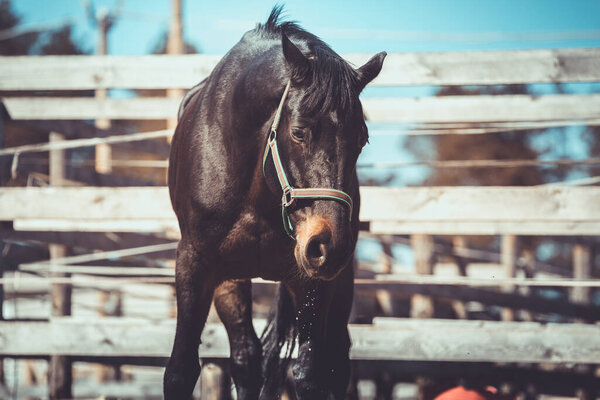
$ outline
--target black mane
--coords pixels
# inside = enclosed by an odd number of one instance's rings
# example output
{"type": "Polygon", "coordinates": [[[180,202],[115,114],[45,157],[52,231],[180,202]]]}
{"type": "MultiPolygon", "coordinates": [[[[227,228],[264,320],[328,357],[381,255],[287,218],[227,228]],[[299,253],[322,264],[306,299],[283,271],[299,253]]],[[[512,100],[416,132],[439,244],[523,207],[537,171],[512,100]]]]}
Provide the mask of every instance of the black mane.
{"type": "Polygon", "coordinates": [[[266,22],[257,26],[256,30],[264,35],[277,38],[284,34],[299,46],[300,50],[309,49],[305,54],[310,60],[312,68],[312,75],[304,96],[302,106],[305,111],[310,114],[328,112],[337,110],[345,114],[352,111],[358,99],[357,89],[358,85],[357,73],[346,61],[317,36],[305,30],[293,21],[279,21],[283,11],[283,5],[276,5],[272,10],[266,22]]]}

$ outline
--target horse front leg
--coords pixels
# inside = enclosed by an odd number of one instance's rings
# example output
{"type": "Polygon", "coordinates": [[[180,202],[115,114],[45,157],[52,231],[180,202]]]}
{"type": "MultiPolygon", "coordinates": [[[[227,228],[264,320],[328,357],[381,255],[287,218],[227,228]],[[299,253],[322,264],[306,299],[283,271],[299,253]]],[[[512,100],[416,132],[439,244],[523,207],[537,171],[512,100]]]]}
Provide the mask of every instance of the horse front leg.
{"type": "Polygon", "coordinates": [[[315,281],[302,282],[300,287],[292,288],[296,302],[298,338],[298,356],[293,366],[293,372],[298,400],[326,400],[331,392],[331,384],[328,371],[329,363],[327,359],[326,338],[327,318],[332,291],[330,282],[315,281]]]}
{"type": "Polygon", "coordinates": [[[200,342],[200,338],[207,316],[213,295],[216,280],[215,275],[207,264],[193,248],[182,239],[177,250],[176,273],[177,322],[175,338],[171,355],[167,364],[164,376],[164,398],[168,400],[191,399],[193,390],[200,372],[198,349],[200,342]]]}
{"type": "Polygon", "coordinates": [[[228,333],[231,354],[230,358],[231,372],[236,388],[238,400],[254,400],[258,399],[262,381],[262,373],[261,369],[262,359],[262,348],[261,343],[256,334],[252,322],[252,308],[251,281],[226,281],[215,290],[214,299],[216,310],[228,333]]]}

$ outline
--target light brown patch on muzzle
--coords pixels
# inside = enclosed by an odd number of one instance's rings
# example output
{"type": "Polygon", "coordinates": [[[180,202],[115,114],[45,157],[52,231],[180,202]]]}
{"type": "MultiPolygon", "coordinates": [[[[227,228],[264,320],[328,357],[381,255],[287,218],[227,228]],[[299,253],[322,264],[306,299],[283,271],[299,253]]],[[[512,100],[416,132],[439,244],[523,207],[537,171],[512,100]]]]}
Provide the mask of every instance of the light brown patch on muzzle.
{"type": "Polygon", "coordinates": [[[326,264],[330,246],[333,236],[333,227],[331,221],[327,218],[317,215],[313,215],[308,217],[297,226],[296,236],[297,244],[295,250],[295,256],[297,261],[310,277],[318,274],[318,270],[326,264]]]}
{"type": "Polygon", "coordinates": [[[305,243],[312,237],[320,234],[325,231],[327,231],[331,234],[333,233],[332,224],[329,219],[319,215],[312,215],[307,217],[304,221],[300,222],[297,227],[296,239],[298,243],[305,243]]]}

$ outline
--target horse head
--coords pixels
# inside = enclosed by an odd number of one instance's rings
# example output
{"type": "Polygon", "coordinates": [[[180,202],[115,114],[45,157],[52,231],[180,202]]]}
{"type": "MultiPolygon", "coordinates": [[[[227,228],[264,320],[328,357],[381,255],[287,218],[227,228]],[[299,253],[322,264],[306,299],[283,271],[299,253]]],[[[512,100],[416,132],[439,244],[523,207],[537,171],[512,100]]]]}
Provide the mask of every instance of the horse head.
{"type": "Polygon", "coordinates": [[[325,44],[319,41],[302,50],[282,32],[282,51],[289,81],[280,104],[271,133],[273,139],[277,134],[277,141],[269,139],[264,160],[270,155],[274,160],[274,170],[267,174],[270,188],[276,192],[283,192],[282,209],[284,228],[296,242],[294,254],[298,265],[308,277],[329,280],[334,278],[351,260],[357,239],[359,196],[356,163],[361,150],[368,141],[368,132],[359,96],[364,87],[380,73],[386,52],[379,53],[358,69],[353,68],[325,44]]]}

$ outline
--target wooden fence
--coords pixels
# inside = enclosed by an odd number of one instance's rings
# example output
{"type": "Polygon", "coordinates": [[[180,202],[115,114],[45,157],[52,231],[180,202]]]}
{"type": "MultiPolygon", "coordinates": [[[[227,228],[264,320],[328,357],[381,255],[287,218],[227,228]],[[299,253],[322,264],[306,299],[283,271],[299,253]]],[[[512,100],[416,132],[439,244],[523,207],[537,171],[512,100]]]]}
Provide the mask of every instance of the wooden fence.
{"type": "MultiPolygon", "coordinates": [[[[350,357],[355,360],[387,360],[512,362],[517,360],[521,362],[572,363],[597,363],[600,356],[600,327],[588,325],[550,324],[511,322],[455,321],[381,318],[375,320],[373,325],[352,325],[350,329],[353,345],[350,357]]],[[[172,320],[160,320],[105,317],[101,319],[67,318],[57,318],[49,322],[1,322],[0,327],[4,339],[0,345],[0,354],[12,356],[29,357],[45,355],[93,356],[116,357],[169,357],[176,323],[172,320]]],[[[199,355],[204,358],[225,358],[229,356],[229,344],[224,327],[219,324],[208,324],[203,332],[199,355]]],[[[257,329],[262,329],[264,321],[255,321],[257,329]]]]}
{"type": "MultiPolygon", "coordinates": [[[[361,188],[363,229],[373,234],[433,235],[505,235],[502,264],[509,279],[514,277],[516,252],[512,235],[600,236],[600,188],[559,186],[511,187],[361,188]]],[[[597,363],[600,358],[599,327],[578,324],[542,325],[533,323],[393,320],[376,320],[372,326],[351,326],[354,359],[380,360],[597,363]]],[[[362,101],[369,121],[408,124],[415,134],[470,134],[569,125],[600,125],[600,94],[547,94],[543,95],[459,96],[411,98],[366,96],[362,101]]],[[[0,188],[0,221],[12,221],[15,231],[152,232],[178,237],[177,227],[165,188],[28,187],[24,188],[0,188]]],[[[373,86],[466,85],[488,85],[541,83],[600,82],[600,49],[562,49],[548,50],[390,54],[373,86]]],[[[126,57],[88,56],[0,57],[0,91],[15,91],[188,88],[207,76],[220,58],[214,55],[126,57]]],[[[89,321],[61,317],[50,322],[0,322],[0,354],[19,357],[57,355],[166,356],[172,339],[173,322],[106,318],[89,321]]],[[[180,100],[176,98],[130,98],[34,97],[30,95],[1,98],[13,120],[134,119],[165,119],[174,117],[180,100]]],[[[449,282],[438,290],[429,282],[362,282],[363,285],[393,291],[394,287],[412,294],[459,296],[465,301],[482,298],[475,282],[449,282]]],[[[495,291],[492,303],[503,307],[526,308],[530,301],[535,312],[551,312],[554,304],[495,291]]],[[[207,327],[202,357],[226,357],[229,351],[221,326],[207,327]]],[[[589,304],[589,291],[556,308],[560,312],[594,321],[599,310],[589,304]]],[[[589,289],[593,261],[584,245],[576,248],[574,274],[581,289],[589,289]]],[[[349,54],[344,57],[358,66],[369,58],[369,54],[349,54]]],[[[424,256],[417,254],[417,264],[424,256]]]]}
{"type": "MultiPolygon", "coordinates": [[[[600,188],[562,187],[460,187],[404,188],[362,187],[360,219],[364,222],[368,222],[370,233],[403,234],[423,233],[432,234],[492,235],[507,234],[538,235],[597,235],[600,231],[600,188]]],[[[115,188],[81,187],[43,188],[28,187],[24,188],[0,188],[0,220],[14,221],[16,228],[26,230],[101,231],[109,232],[130,231],[160,232],[168,229],[176,233],[177,225],[166,188],[145,187],[141,188],[115,188]]]]}

